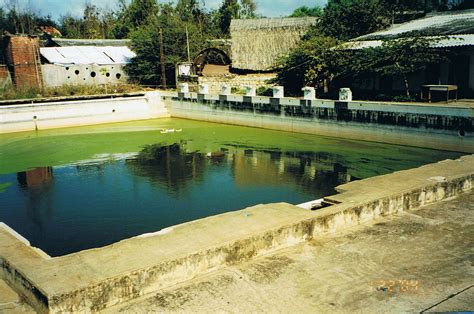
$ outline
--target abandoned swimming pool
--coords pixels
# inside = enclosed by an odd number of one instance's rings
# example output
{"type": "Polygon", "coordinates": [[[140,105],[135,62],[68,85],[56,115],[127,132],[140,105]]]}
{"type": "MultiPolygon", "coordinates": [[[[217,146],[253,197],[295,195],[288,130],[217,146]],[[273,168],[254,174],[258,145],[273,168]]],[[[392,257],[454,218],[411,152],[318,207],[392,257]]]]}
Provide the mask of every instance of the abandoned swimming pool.
{"type": "Polygon", "coordinates": [[[459,153],[339,139],[193,121],[172,118],[104,125],[0,135],[0,219],[51,256],[58,256],[113,243],[123,239],[158,230],[181,223],[258,204],[282,201],[297,204],[333,194],[336,186],[346,182],[415,167],[448,158],[459,158],[459,153]]]}

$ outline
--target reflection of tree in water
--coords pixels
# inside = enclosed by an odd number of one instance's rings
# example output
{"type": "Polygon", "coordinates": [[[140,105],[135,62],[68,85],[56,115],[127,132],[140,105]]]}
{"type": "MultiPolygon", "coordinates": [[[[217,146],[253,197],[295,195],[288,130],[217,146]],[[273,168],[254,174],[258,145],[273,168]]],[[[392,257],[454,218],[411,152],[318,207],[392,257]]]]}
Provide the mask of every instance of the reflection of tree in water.
{"type": "Polygon", "coordinates": [[[238,185],[259,185],[288,186],[295,185],[309,193],[317,193],[320,195],[329,195],[335,192],[334,187],[356,178],[351,178],[346,167],[340,164],[338,156],[326,153],[314,152],[281,152],[273,150],[251,150],[247,149],[242,153],[236,153],[234,157],[233,169],[235,180],[238,185]]]}
{"type": "Polygon", "coordinates": [[[127,165],[134,175],[147,178],[153,183],[166,188],[172,192],[178,194],[186,190],[188,184],[192,181],[197,182],[201,182],[207,165],[206,157],[202,153],[193,152],[189,153],[185,151],[181,145],[176,143],[171,145],[164,145],[156,144],[147,146],[140,152],[136,158],[127,160],[127,165]]]}
{"type": "Polygon", "coordinates": [[[296,186],[308,193],[315,193],[319,195],[329,195],[334,193],[334,187],[352,180],[346,168],[339,163],[339,157],[331,154],[315,152],[283,152],[272,149],[268,150],[254,150],[247,147],[233,147],[231,154],[225,148],[218,152],[204,154],[196,152],[186,152],[182,145],[176,143],[171,145],[162,145],[158,144],[146,146],[136,158],[127,160],[127,165],[134,175],[147,178],[153,183],[165,188],[178,195],[183,192],[194,182],[202,182],[206,171],[215,166],[231,166],[235,184],[243,186],[296,186]]]}

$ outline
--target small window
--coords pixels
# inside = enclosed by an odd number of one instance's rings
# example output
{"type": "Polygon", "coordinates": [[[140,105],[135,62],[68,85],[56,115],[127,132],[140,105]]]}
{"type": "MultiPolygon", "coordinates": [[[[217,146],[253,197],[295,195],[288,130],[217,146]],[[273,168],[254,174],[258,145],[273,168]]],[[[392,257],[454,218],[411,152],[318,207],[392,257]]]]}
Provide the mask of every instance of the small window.
{"type": "Polygon", "coordinates": [[[121,74],[119,73],[117,73],[116,76],[117,79],[120,79],[121,78],[121,74]]]}
{"type": "Polygon", "coordinates": [[[96,71],[95,73],[94,71],[90,73],[90,76],[94,78],[96,75],[96,71]]]}
{"type": "Polygon", "coordinates": [[[79,70],[75,70],[75,74],[78,75],[79,75],[80,71],[79,70]]]}
{"type": "Polygon", "coordinates": [[[66,69],[67,72],[69,69],[69,67],[64,68],[66,69]]]}
{"type": "Polygon", "coordinates": [[[106,77],[110,77],[110,73],[107,72],[106,75],[106,77]]]}

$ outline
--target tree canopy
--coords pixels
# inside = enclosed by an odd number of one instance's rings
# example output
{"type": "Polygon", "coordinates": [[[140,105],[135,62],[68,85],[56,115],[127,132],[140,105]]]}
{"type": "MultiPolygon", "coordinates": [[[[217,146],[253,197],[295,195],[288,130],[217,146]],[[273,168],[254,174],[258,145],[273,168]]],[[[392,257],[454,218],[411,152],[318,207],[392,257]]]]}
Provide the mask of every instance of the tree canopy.
{"type": "Polygon", "coordinates": [[[314,86],[325,93],[329,92],[331,86],[333,91],[343,86],[350,86],[354,82],[377,75],[381,77],[401,77],[405,84],[406,95],[410,98],[410,89],[409,74],[424,69],[429,65],[446,59],[447,51],[430,47],[431,40],[415,35],[402,39],[386,40],[380,47],[356,50],[350,50],[342,48],[342,41],[382,29],[393,21],[393,13],[411,9],[415,10],[419,9],[421,4],[417,1],[391,0],[329,0],[328,5],[324,8],[323,13],[317,24],[309,30],[297,47],[286,56],[280,59],[277,65],[279,69],[277,75],[276,82],[284,86],[289,93],[300,94],[300,89],[304,86],[314,86]]]}

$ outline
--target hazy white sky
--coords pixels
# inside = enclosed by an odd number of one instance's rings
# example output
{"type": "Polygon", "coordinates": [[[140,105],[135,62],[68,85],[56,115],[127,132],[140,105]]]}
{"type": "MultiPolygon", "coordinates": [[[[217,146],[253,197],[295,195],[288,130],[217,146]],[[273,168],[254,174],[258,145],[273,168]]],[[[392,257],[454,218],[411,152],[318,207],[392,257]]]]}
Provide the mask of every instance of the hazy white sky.
{"type": "MultiPolygon", "coordinates": [[[[81,15],[86,3],[91,3],[101,8],[108,8],[112,9],[116,7],[118,0],[0,0],[0,6],[8,8],[11,1],[19,3],[20,7],[27,8],[31,8],[36,12],[38,12],[43,15],[50,15],[54,18],[58,18],[62,15],[70,14],[76,16],[81,15]]],[[[322,7],[327,3],[327,0],[256,0],[258,13],[266,16],[273,17],[284,16],[289,14],[296,8],[304,5],[309,6],[313,6],[318,5],[322,7]]],[[[223,0],[203,0],[207,8],[217,8],[222,1],[223,0]]],[[[159,2],[170,2],[167,0],[165,1],[159,0],[159,2]]]]}

